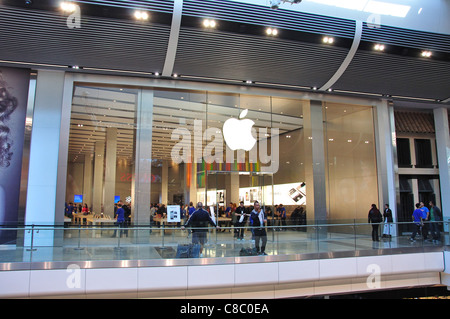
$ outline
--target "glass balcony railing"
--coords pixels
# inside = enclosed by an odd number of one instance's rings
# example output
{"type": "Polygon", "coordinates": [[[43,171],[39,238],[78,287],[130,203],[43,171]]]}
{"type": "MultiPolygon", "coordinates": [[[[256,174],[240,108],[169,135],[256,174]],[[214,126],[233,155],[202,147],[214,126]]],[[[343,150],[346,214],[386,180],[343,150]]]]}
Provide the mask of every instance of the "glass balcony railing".
{"type": "MultiPolygon", "coordinates": [[[[158,260],[181,259],[186,256],[177,257],[180,247],[192,243],[196,229],[190,228],[183,229],[178,225],[128,225],[121,227],[112,224],[82,225],[69,224],[57,226],[53,225],[28,225],[17,227],[4,226],[0,228],[1,238],[10,238],[0,245],[0,263],[63,262],[83,261],[158,260]]],[[[386,226],[383,222],[378,226],[379,242],[372,239],[372,224],[352,222],[354,223],[344,223],[304,225],[277,225],[265,227],[267,238],[265,252],[269,259],[273,256],[284,256],[288,258],[302,258],[306,256],[313,258],[330,255],[344,254],[363,255],[381,249],[412,248],[433,247],[437,249],[449,244],[448,232],[442,230],[448,228],[448,222],[427,222],[428,235],[425,240],[423,228],[411,223],[392,223],[386,226]],[[433,236],[434,225],[440,230],[439,238],[433,236]],[[414,240],[410,240],[414,230],[418,230],[414,240]]],[[[254,228],[247,226],[242,228],[243,238],[237,238],[237,227],[206,228],[206,240],[200,255],[194,254],[193,258],[232,258],[257,256],[252,250],[255,246],[254,228]]]]}

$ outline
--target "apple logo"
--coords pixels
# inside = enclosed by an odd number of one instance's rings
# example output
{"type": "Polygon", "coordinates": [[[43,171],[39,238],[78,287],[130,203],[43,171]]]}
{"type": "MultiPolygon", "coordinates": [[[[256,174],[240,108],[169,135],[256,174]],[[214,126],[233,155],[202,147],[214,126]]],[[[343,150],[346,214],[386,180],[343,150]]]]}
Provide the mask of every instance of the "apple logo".
{"type": "Polygon", "coordinates": [[[252,149],[256,142],[256,139],[252,136],[251,131],[252,127],[255,123],[249,119],[242,119],[247,115],[248,109],[245,109],[240,113],[239,118],[240,120],[233,118],[226,120],[223,126],[223,133],[225,141],[228,146],[231,150],[244,149],[242,150],[248,151],[252,149]]]}

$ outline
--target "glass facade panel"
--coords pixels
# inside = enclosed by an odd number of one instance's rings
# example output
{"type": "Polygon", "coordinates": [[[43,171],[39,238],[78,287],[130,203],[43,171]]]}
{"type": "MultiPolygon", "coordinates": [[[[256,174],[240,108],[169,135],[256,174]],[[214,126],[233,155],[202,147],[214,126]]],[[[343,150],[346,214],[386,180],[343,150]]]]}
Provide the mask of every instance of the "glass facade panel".
{"type": "MultiPolygon", "coordinates": [[[[183,205],[202,202],[216,214],[225,210],[229,204],[243,202],[249,207],[257,199],[266,209],[276,213],[281,204],[286,211],[286,219],[281,222],[286,225],[301,213],[304,222],[308,204],[315,205],[313,201],[307,201],[313,194],[306,183],[307,176],[313,176],[313,167],[307,167],[308,147],[313,141],[304,131],[303,112],[310,102],[297,99],[256,95],[187,90],[98,87],[77,85],[74,90],[71,119],[66,195],[66,201],[87,206],[90,212],[114,217],[114,203],[121,200],[130,204],[134,221],[143,224],[149,223],[150,205],[183,205]],[[245,146],[248,138],[251,147],[245,146]]],[[[326,103],[322,109],[324,122],[323,131],[325,142],[327,220],[365,219],[370,204],[377,203],[378,193],[372,107],[326,103]]]]}
{"type": "Polygon", "coordinates": [[[326,152],[327,198],[328,220],[353,221],[366,222],[368,213],[373,203],[378,203],[378,192],[377,171],[372,107],[330,103],[326,103],[324,109],[324,123],[326,152]]]}

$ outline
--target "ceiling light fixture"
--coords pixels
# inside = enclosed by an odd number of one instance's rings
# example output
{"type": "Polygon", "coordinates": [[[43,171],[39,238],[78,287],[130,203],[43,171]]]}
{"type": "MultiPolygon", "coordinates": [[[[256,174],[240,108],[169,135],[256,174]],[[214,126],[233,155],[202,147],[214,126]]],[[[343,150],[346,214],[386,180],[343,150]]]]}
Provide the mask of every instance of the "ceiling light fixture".
{"type": "Polygon", "coordinates": [[[332,37],[324,36],[326,37],[323,37],[322,41],[324,42],[322,43],[331,44],[334,42],[334,38],[332,37]]]}
{"type": "Polygon", "coordinates": [[[426,57],[428,58],[432,56],[432,52],[430,51],[422,51],[421,55],[422,57],[426,57]]]}
{"type": "Polygon", "coordinates": [[[274,36],[278,35],[278,30],[274,28],[270,28],[270,27],[266,29],[266,34],[269,35],[274,36]]]}
{"type": "Polygon", "coordinates": [[[379,51],[383,51],[385,48],[385,46],[381,44],[376,44],[374,47],[375,50],[379,51]]]}
{"type": "Polygon", "coordinates": [[[144,21],[148,20],[149,16],[147,12],[138,10],[136,10],[134,14],[134,17],[138,20],[144,21]]]}
{"type": "Polygon", "coordinates": [[[63,1],[62,3],[61,1],[60,7],[63,11],[68,12],[72,12],[76,11],[76,4],[67,1],[63,1]]]}
{"type": "Polygon", "coordinates": [[[216,23],[215,20],[208,19],[204,19],[203,22],[203,26],[207,28],[214,28],[216,27],[216,23]]]}

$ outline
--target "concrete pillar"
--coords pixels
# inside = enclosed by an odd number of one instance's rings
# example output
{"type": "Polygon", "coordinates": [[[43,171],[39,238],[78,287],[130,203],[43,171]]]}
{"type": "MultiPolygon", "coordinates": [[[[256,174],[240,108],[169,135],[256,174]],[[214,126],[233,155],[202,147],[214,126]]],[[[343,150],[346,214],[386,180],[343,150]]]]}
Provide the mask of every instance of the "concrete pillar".
{"type": "Polygon", "coordinates": [[[135,224],[149,225],[150,221],[150,206],[151,184],[151,177],[152,167],[151,163],[152,155],[152,133],[153,111],[153,90],[139,90],[137,100],[136,123],[136,152],[134,168],[135,173],[132,188],[133,197],[132,213],[132,217],[135,224]]]}
{"type": "Polygon", "coordinates": [[[396,153],[395,147],[396,143],[395,122],[393,105],[390,105],[387,100],[381,100],[380,103],[375,106],[375,135],[377,163],[378,186],[379,202],[378,208],[383,212],[385,204],[389,204],[389,206],[392,211],[394,221],[397,221],[397,194],[399,189],[398,166],[395,155],[396,153]]]}
{"type": "Polygon", "coordinates": [[[231,172],[226,175],[225,202],[225,207],[227,207],[230,202],[237,203],[238,205],[239,201],[239,173],[235,172],[231,172]]]}
{"type": "MultiPolygon", "coordinates": [[[[435,126],[436,143],[437,153],[437,160],[439,167],[440,193],[441,195],[441,208],[444,220],[450,220],[450,145],[448,109],[443,107],[442,108],[433,109],[435,126]]],[[[444,224],[447,229],[449,224],[444,224]]],[[[448,229],[444,230],[448,232],[448,229]]]]}
{"type": "Polygon", "coordinates": [[[161,177],[162,182],[161,183],[162,187],[161,192],[161,203],[167,206],[168,202],[168,178],[169,180],[168,169],[169,161],[167,160],[163,160],[162,172],[161,177]]]}
{"type": "Polygon", "coordinates": [[[84,168],[83,189],[83,202],[88,204],[89,207],[93,206],[92,205],[92,175],[93,167],[92,158],[90,154],[85,154],[84,161],[84,168]]]}
{"type": "Polygon", "coordinates": [[[309,218],[313,218],[315,223],[326,223],[327,218],[326,195],[326,189],[324,141],[324,133],[322,107],[322,101],[311,100],[309,105],[304,107],[303,113],[305,138],[304,148],[306,169],[305,168],[306,186],[306,210],[309,218]]]}
{"type": "Polygon", "coordinates": [[[103,190],[103,177],[104,159],[105,141],[96,141],[94,148],[94,170],[93,193],[93,199],[92,212],[96,214],[100,214],[102,210],[103,190]]]}
{"type": "Polygon", "coordinates": [[[106,128],[106,139],[105,170],[104,184],[103,191],[104,191],[103,196],[104,214],[109,215],[112,219],[114,216],[114,201],[116,181],[117,150],[117,128],[106,128]]]}
{"type": "MultiPolygon", "coordinates": [[[[63,196],[62,208],[58,209],[57,200],[58,168],[59,163],[60,133],[61,126],[64,83],[64,72],[56,71],[46,71],[38,70],[30,150],[30,154],[25,223],[28,225],[36,224],[41,225],[53,225],[56,221],[63,220],[64,212],[64,201],[65,193],[63,196]],[[45,203],[45,209],[41,208],[43,203],[45,203]]],[[[47,230],[34,233],[33,244],[36,246],[53,246],[54,242],[54,231],[47,230]]],[[[31,234],[25,233],[24,246],[30,246],[31,242],[31,234]]],[[[67,166],[67,156],[66,158],[66,168],[67,166]]],[[[67,174],[67,170],[63,173],[67,174]]]]}

